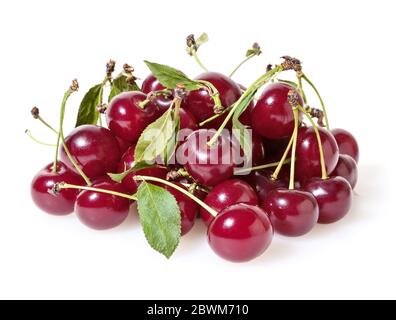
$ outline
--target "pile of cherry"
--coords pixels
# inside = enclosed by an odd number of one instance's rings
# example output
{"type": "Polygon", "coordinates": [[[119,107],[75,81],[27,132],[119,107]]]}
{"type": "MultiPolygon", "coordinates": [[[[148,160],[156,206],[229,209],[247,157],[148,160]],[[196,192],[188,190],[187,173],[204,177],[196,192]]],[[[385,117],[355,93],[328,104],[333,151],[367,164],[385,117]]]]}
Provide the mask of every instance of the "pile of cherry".
{"type": "MultiPolygon", "coordinates": [[[[61,123],[58,130],[51,129],[57,134],[56,160],[45,167],[35,176],[31,185],[31,193],[34,203],[45,212],[55,215],[66,215],[74,212],[83,224],[97,230],[107,230],[120,225],[128,216],[131,204],[136,201],[141,183],[149,183],[173,195],[180,211],[179,227],[181,236],[188,233],[199,216],[208,227],[207,236],[210,247],[222,258],[235,262],[249,261],[261,255],[271,243],[274,232],[291,237],[306,235],[317,223],[326,224],[333,223],[343,218],[350,210],[354,188],[357,181],[358,144],[352,134],[342,129],[328,130],[327,111],[309,108],[300,80],[306,78],[298,60],[286,57],[282,64],[267,70],[268,77],[261,77],[260,86],[245,88],[227,76],[216,72],[205,72],[190,82],[171,85],[165,80],[160,82],[164,73],[149,74],[139,89],[129,67],[118,79],[125,82],[107,104],[100,103],[100,109],[95,107],[96,117],[80,124],[64,138],[62,125],[67,97],[79,88],[75,81],[65,95],[61,110],[61,123]],[[191,129],[192,133],[177,148],[177,152],[187,147],[194,160],[181,165],[156,164],[131,170],[136,166],[135,147],[144,130],[172,108],[177,108],[180,129],[191,129]],[[252,171],[247,175],[239,174],[235,164],[222,162],[222,154],[230,151],[224,147],[227,138],[222,132],[232,127],[232,123],[225,118],[237,103],[243,107],[239,117],[241,123],[252,130],[252,171]],[[279,80],[278,74],[289,70],[296,73],[298,82],[279,80]],[[195,138],[203,133],[216,141],[212,144],[197,144],[195,138]],[[205,163],[214,148],[219,155],[219,163],[205,163]],[[112,179],[110,173],[125,174],[121,179],[112,179]],[[104,112],[108,128],[99,125],[104,112]],[[192,83],[202,83],[201,87],[189,90],[192,83]],[[215,96],[220,99],[222,110],[217,108],[215,96]]],[[[168,244],[153,245],[145,228],[146,237],[155,249],[169,257],[175,248],[160,250],[168,244]]],[[[114,65],[108,65],[107,79],[110,86],[117,82],[111,75],[114,65]]],[[[161,210],[168,207],[164,201],[153,205],[161,210]]],[[[35,108],[33,115],[48,125],[35,108]]]]}

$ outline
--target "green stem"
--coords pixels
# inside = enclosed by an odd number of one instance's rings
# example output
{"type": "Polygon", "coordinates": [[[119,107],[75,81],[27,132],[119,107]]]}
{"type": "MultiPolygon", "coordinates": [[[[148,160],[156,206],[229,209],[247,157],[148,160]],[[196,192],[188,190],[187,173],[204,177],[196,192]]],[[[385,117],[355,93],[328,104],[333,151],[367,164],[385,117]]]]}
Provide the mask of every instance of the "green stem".
{"type": "Polygon", "coordinates": [[[302,79],[300,75],[297,75],[298,85],[298,91],[301,97],[303,98],[304,106],[304,108],[307,103],[307,99],[304,90],[303,92],[302,79]]]}
{"type": "Polygon", "coordinates": [[[203,80],[197,80],[197,82],[201,83],[205,86],[210,90],[210,93],[215,105],[214,108],[218,109],[219,110],[223,110],[223,107],[221,101],[219,92],[217,89],[211,82],[203,80]]]}
{"type": "Polygon", "coordinates": [[[183,188],[177,185],[162,179],[154,177],[148,176],[136,176],[133,178],[137,181],[150,181],[160,183],[173,188],[174,189],[182,193],[194,201],[210,213],[213,217],[217,216],[218,212],[216,211],[201,200],[183,188]]]}
{"type": "Polygon", "coordinates": [[[226,108],[223,112],[219,114],[215,114],[215,115],[205,120],[198,124],[199,127],[201,127],[210,122],[218,118],[219,117],[223,116],[224,114],[225,113],[231,110],[232,109],[232,105],[231,107],[226,108]]]}
{"type": "Polygon", "coordinates": [[[38,116],[37,119],[41,122],[48,128],[56,134],[58,134],[58,132],[50,125],[40,116],[38,116]]]}
{"type": "Polygon", "coordinates": [[[320,101],[320,102],[323,112],[326,123],[326,127],[329,131],[330,129],[329,122],[327,114],[327,111],[323,100],[319,92],[312,82],[310,80],[304,73],[302,76],[302,77],[312,88],[314,90],[320,101]]]}
{"type": "Polygon", "coordinates": [[[293,142],[292,148],[291,165],[290,169],[290,173],[289,190],[294,190],[295,186],[295,169],[296,155],[297,139],[298,135],[299,119],[299,112],[298,107],[293,107],[294,121],[293,142]]]}
{"type": "Polygon", "coordinates": [[[252,58],[256,56],[257,54],[255,53],[250,55],[237,65],[234,70],[230,73],[229,77],[232,78],[233,76],[240,67],[252,58]]]}
{"type": "Polygon", "coordinates": [[[104,189],[97,188],[86,186],[81,186],[70,184],[64,183],[62,183],[58,185],[59,189],[70,189],[85,190],[90,191],[103,193],[112,195],[124,198],[135,201],[138,199],[135,196],[122,193],[104,189]]]}
{"type": "Polygon", "coordinates": [[[27,135],[29,137],[34,141],[39,144],[41,145],[54,147],[56,146],[55,144],[51,144],[43,142],[34,137],[31,133],[30,130],[26,130],[25,132],[27,135]]]}
{"type": "Polygon", "coordinates": [[[203,65],[203,64],[200,60],[197,54],[196,50],[191,50],[192,55],[199,66],[206,72],[210,71],[203,65]]]}
{"type": "MultiPolygon", "coordinates": [[[[235,173],[236,175],[245,173],[253,171],[261,170],[275,167],[279,165],[279,162],[272,162],[274,163],[269,163],[264,165],[256,166],[254,167],[241,169],[235,170],[235,173]]],[[[283,163],[285,164],[290,163],[290,159],[288,159],[283,163]]]]}
{"type": "Polygon", "coordinates": [[[275,68],[269,71],[262,76],[257,79],[242,95],[234,105],[230,111],[222,124],[219,128],[216,133],[208,143],[208,146],[212,146],[217,140],[223,130],[231,118],[238,109],[242,109],[240,113],[242,113],[253,99],[256,92],[260,88],[269,81],[280,72],[283,70],[282,66],[276,66],[275,68]]]}
{"type": "Polygon", "coordinates": [[[299,110],[304,113],[304,114],[310,122],[312,126],[313,127],[317,138],[319,151],[320,155],[320,159],[322,175],[322,179],[324,180],[328,179],[328,178],[325,161],[323,147],[321,139],[319,130],[316,124],[313,120],[309,113],[301,106],[299,106],[299,110]]]}
{"type": "Polygon", "coordinates": [[[277,179],[280,172],[283,166],[286,162],[287,156],[291,149],[293,144],[295,132],[293,132],[293,133],[286,148],[282,157],[280,161],[273,174],[272,173],[272,177],[275,181],[277,179]]]}

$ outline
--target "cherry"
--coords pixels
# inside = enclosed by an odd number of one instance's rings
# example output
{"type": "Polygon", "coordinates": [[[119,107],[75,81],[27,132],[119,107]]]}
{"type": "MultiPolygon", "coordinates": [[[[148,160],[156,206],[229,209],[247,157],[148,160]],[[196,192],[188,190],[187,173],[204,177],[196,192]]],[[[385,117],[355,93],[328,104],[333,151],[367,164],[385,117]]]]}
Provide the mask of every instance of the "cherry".
{"type": "MultiPolygon", "coordinates": [[[[195,222],[198,212],[199,208],[196,202],[179,191],[169,186],[165,186],[165,189],[171,193],[175,197],[180,209],[181,217],[181,234],[182,236],[188,233],[192,228],[195,222]]],[[[188,189],[179,183],[174,183],[177,185],[187,190],[188,189]]]]}
{"type": "Polygon", "coordinates": [[[322,224],[327,224],[335,222],[343,218],[347,214],[350,209],[352,200],[352,189],[347,180],[341,177],[332,177],[325,180],[318,178],[313,178],[303,185],[303,190],[310,192],[314,195],[319,205],[319,218],[318,222],[322,224]]]}
{"type": "MultiPolygon", "coordinates": [[[[296,152],[297,159],[296,164],[296,175],[300,180],[308,179],[312,177],[320,177],[322,172],[321,171],[320,155],[317,138],[313,127],[300,127],[298,134],[298,140],[296,152]]],[[[318,128],[320,133],[321,141],[323,148],[327,174],[331,174],[338,162],[339,153],[336,141],[331,133],[325,129],[321,128],[318,128]]]]}
{"type": "Polygon", "coordinates": [[[206,186],[213,186],[230,178],[233,174],[234,165],[234,160],[236,149],[234,145],[232,144],[230,136],[223,131],[214,143],[210,148],[207,144],[217,131],[212,130],[200,129],[192,133],[180,147],[183,158],[183,163],[191,176],[198,182],[206,186]]]}
{"type": "Polygon", "coordinates": [[[359,151],[359,147],[357,141],[353,135],[349,132],[343,129],[333,129],[331,131],[338,144],[340,154],[343,154],[351,156],[358,164],[360,152],[359,151]]]}
{"type": "Polygon", "coordinates": [[[128,150],[131,145],[131,143],[130,142],[116,136],[115,137],[117,140],[119,144],[121,154],[123,154],[128,150]]]}
{"type": "MultiPolygon", "coordinates": [[[[134,180],[134,176],[139,175],[152,176],[160,178],[165,179],[168,172],[166,168],[156,166],[150,168],[142,169],[133,173],[128,174],[123,180],[122,184],[127,191],[131,194],[136,193],[139,185],[142,182],[134,180]]],[[[118,166],[117,173],[121,173],[131,168],[134,164],[134,159],[135,147],[133,144],[122,157],[120,162],[118,166]]]]}
{"type": "MultiPolygon", "coordinates": [[[[257,195],[249,184],[241,180],[236,179],[232,179],[223,182],[214,187],[207,195],[204,202],[210,207],[219,212],[230,206],[235,204],[242,203],[253,205],[258,205],[258,200],[257,195]]],[[[208,227],[214,218],[208,211],[201,207],[200,212],[201,218],[208,227]]]]}
{"type": "Polygon", "coordinates": [[[338,162],[336,167],[332,173],[331,176],[340,176],[346,179],[350,184],[352,188],[353,189],[354,189],[357,183],[358,177],[358,170],[357,165],[354,159],[348,155],[340,154],[338,162]]]}
{"type": "MultiPolygon", "coordinates": [[[[84,190],[78,195],[75,207],[75,211],[80,221],[85,225],[96,230],[107,230],[119,226],[127,217],[129,213],[130,200],[113,195],[100,192],[84,190]]],[[[93,187],[122,193],[126,193],[126,191],[121,184],[111,181],[108,177],[103,177],[94,182],[93,187]]]]}
{"type": "Polygon", "coordinates": [[[244,204],[236,204],[224,209],[214,220],[209,227],[208,232],[208,241],[210,246],[220,257],[233,262],[245,262],[253,259],[259,256],[268,248],[272,241],[273,235],[273,230],[269,219],[265,212],[260,207],[244,204]]]}
{"type": "MultiPolygon", "coordinates": [[[[263,164],[265,157],[265,149],[261,138],[258,134],[253,131],[252,130],[251,153],[251,163],[249,163],[253,166],[257,166],[263,164]]],[[[244,159],[244,152],[241,147],[240,155],[241,159],[244,159]]],[[[247,163],[246,158],[244,162],[245,163],[240,163],[240,167],[246,164],[247,163]]]]}
{"type": "Polygon", "coordinates": [[[283,139],[274,140],[270,139],[263,139],[263,144],[264,146],[266,159],[268,163],[272,162],[276,162],[280,160],[286,148],[289,143],[290,138],[287,138],[283,139]]]}
{"type": "Polygon", "coordinates": [[[276,190],[272,190],[264,201],[262,207],[269,216],[275,231],[283,235],[293,237],[301,236],[311,231],[318,221],[319,213],[319,209],[318,204],[315,198],[311,193],[297,190],[278,189],[276,190]]]}
{"type": "Polygon", "coordinates": [[[66,215],[73,212],[75,202],[79,190],[67,189],[60,190],[62,191],[56,196],[49,193],[56,183],[66,182],[67,183],[80,185],[84,184],[84,180],[78,175],[67,168],[63,163],[58,161],[57,166],[57,174],[53,173],[53,163],[49,164],[37,173],[31,184],[31,195],[36,206],[47,213],[55,215],[66,215]]]}
{"type": "Polygon", "coordinates": [[[183,108],[182,107],[179,111],[180,123],[180,129],[189,129],[193,131],[197,130],[198,128],[197,120],[195,118],[192,113],[191,113],[187,110],[183,108]]]}
{"type": "MultiPolygon", "coordinates": [[[[110,130],[102,127],[91,125],[84,125],[74,129],[65,139],[66,144],[69,149],[71,154],[80,166],[83,171],[89,178],[93,178],[105,175],[110,172],[114,172],[116,169],[121,156],[119,143],[110,130]]],[[[63,163],[72,170],[77,171],[70,161],[62,145],[60,152],[60,157],[63,163]]]]}
{"type": "Polygon", "coordinates": [[[141,92],[133,91],[131,92],[125,92],[114,97],[110,103],[106,112],[107,123],[109,128],[115,135],[132,143],[136,143],[144,129],[151,123],[157,119],[160,114],[158,108],[155,104],[149,102],[144,106],[139,105],[147,99],[147,95],[141,92]]]}
{"type": "MultiPolygon", "coordinates": [[[[262,137],[270,139],[280,139],[292,136],[294,126],[294,118],[292,108],[288,101],[288,92],[294,89],[290,86],[282,83],[272,83],[265,88],[254,108],[252,112],[252,128],[259,133],[262,137]]],[[[299,95],[299,99],[301,106],[303,103],[301,97],[299,95]]],[[[300,121],[303,115],[300,112],[300,121]]]]}
{"type": "MultiPolygon", "coordinates": [[[[155,91],[165,90],[166,89],[157,79],[154,75],[151,74],[143,81],[141,89],[143,93],[148,94],[155,91]]],[[[161,113],[165,112],[170,107],[172,103],[173,97],[172,95],[166,96],[162,94],[156,96],[153,101],[158,107],[161,113]]]]}
{"type": "Polygon", "coordinates": [[[245,180],[256,192],[261,203],[265,202],[264,201],[272,190],[282,188],[287,188],[287,181],[280,179],[273,180],[271,177],[271,173],[266,171],[255,171],[246,176],[240,177],[245,180]]]}

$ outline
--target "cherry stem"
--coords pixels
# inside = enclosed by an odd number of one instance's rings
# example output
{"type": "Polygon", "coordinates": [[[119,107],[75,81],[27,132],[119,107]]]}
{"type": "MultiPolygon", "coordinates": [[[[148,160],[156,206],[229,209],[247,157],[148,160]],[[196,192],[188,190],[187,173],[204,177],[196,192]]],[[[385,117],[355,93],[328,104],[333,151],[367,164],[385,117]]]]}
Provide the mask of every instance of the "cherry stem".
{"type": "Polygon", "coordinates": [[[291,162],[290,173],[289,190],[294,190],[295,186],[295,170],[296,154],[297,140],[298,136],[299,118],[299,113],[298,106],[294,106],[293,108],[294,122],[293,143],[292,148],[291,162]]]}
{"type": "Polygon", "coordinates": [[[323,147],[318,127],[308,112],[300,105],[298,107],[300,111],[304,113],[304,114],[310,122],[312,126],[313,127],[317,138],[319,151],[320,155],[320,159],[322,175],[322,179],[324,180],[328,179],[328,175],[327,174],[325,161],[323,147]]]}
{"type": "MultiPolygon", "coordinates": [[[[260,170],[271,168],[275,167],[279,165],[279,162],[272,162],[274,163],[270,163],[263,165],[257,166],[249,168],[239,169],[240,170],[235,170],[235,174],[245,173],[248,172],[260,170]]],[[[288,159],[284,161],[284,164],[290,163],[290,159],[288,159]]]]}
{"type": "Polygon", "coordinates": [[[48,143],[43,142],[38,139],[34,137],[30,131],[31,130],[26,130],[25,133],[27,136],[37,143],[41,145],[54,147],[57,145],[48,143]]]}
{"type": "Polygon", "coordinates": [[[218,110],[223,111],[224,108],[223,108],[220,97],[219,92],[217,89],[211,82],[203,80],[195,80],[200,83],[201,83],[206,87],[209,89],[210,93],[215,105],[214,108],[218,110]]]}
{"type": "Polygon", "coordinates": [[[301,76],[312,88],[314,90],[320,101],[320,102],[323,112],[326,123],[326,127],[329,131],[330,129],[327,113],[325,105],[323,100],[319,92],[310,79],[304,74],[301,75],[301,76]]]}
{"type": "Polygon", "coordinates": [[[183,188],[177,185],[165,180],[159,178],[148,176],[136,176],[135,175],[134,180],[139,181],[150,181],[160,183],[173,188],[174,189],[182,193],[194,201],[210,213],[213,217],[217,216],[218,212],[216,211],[201,200],[183,188]]]}
{"type": "Polygon", "coordinates": [[[283,66],[279,65],[269,71],[260,77],[245,91],[234,105],[221,125],[215,134],[208,143],[209,147],[213,145],[217,140],[223,130],[226,126],[229,121],[236,111],[241,108],[243,111],[239,112],[242,113],[254,98],[254,96],[258,89],[264,85],[279,73],[283,71],[283,66]]]}
{"type": "Polygon", "coordinates": [[[39,115],[37,116],[37,120],[38,120],[48,128],[56,134],[58,134],[58,132],[48,123],[39,115]]]}
{"type": "Polygon", "coordinates": [[[191,52],[191,54],[194,58],[197,64],[206,72],[210,71],[204,66],[204,65],[199,58],[197,54],[197,51],[194,49],[192,49],[191,52]]]}
{"type": "Polygon", "coordinates": [[[291,149],[293,144],[295,132],[293,132],[293,133],[286,148],[282,157],[278,164],[278,165],[275,170],[271,177],[272,177],[273,180],[276,180],[284,164],[286,164],[286,162],[287,156],[291,149]]]}
{"type": "Polygon", "coordinates": [[[253,53],[247,57],[235,67],[235,69],[230,73],[229,77],[232,78],[239,68],[252,58],[256,56],[257,54],[255,53],[253,53]]]}
{"type": "Polygon", "coordinates": [[[222,113],[216,114],[213,116],[205,120],[198,124],[199,127],[201,127],[210,122],[220,117],[232,109],[232,105],[231,107],[226,108],[222,113]]]}
{"type": "Polygon", "coordinates": [[[298,90],[301,97],[303,98],[304,106],[304,108],[307,103],[307,99],[305,94],[303,90],[302,82],[302,78],[301,73],[297,73],[298,86],[298,90]]]}
{"type": "Polygon", "coordinates": [[[85,190],[90,191],[103,193],[112,195],[124,198],[135,201],[138,200],[136,196],[126,194],[114,191],[103,189],[86,186],[81,186],[70,184],[65,183],[61,183],[57,185],[58,190],[65,189],[70,189],[85,190]]]}

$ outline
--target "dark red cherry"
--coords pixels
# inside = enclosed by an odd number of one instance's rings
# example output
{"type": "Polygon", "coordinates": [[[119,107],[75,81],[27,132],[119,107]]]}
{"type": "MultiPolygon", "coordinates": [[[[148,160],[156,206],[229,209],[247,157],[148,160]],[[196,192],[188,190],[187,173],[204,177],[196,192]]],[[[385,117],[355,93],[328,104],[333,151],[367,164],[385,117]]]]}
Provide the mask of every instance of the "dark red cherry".
{"type": "Polygon", "coordinates": [[[263,202],[262,207],[269,216],[273,227],[275,231],[283,235],[293,237],[301,236],[311,231],[318,221],[319,213],[319,209],[318,204],[315,198],[311,193],[297,190],[278,189],[271,191],[263,202]]]}
{"type": "Polygon", "coordinates": [[[116,136],[115,137],[117,140],[119,144],[121,154],[123,154],[128,150],[131,145],[131,143],[130,142],[120,138],[116,136]]]}
{"type": "Polygon", "coordinates": [[[271,172],[264,171],[255,171],[246,176],[241,176],[240,178],[247,182],[256,192],[258,196],[261,205],[265,199],[270,192],[275,189],[283,188],[287,188],[287,182],[282,179],[273,180],[271,177],[271,172]]]}
{"type": "Polygon", "coordinates": [[[263,143],[265,151],[266,162],[270,163],[279,161],[282,157],[286,148],[289,143],[290,138],[288,137],[289,138],[275,140],[267,139],[263,139],[263,143]]]}
{"type": "MultiPolygon", "coordinates": [[[[265,157],[265,152],[264,145],[263,145],[261,137],[253,131],[252,130],[251,151],[251,157],[248,162],[248,160],[244,155],[245,153],[241,147],[240,155],[239,153],[240,157],[236,160],[238,167],[249,168],[253,166],[263,165],[265,157]]],[[[237,141],[236,139],[233,141],[237,141]]],[[[239,143],[238,141],[238,145],[239,147],[239,143]]]]}
{"type": "MultiPolygon", "coordinates": [[[[94,191],[83,191],[78,195],[75,207],[75,211],[80,221],[85,225],[96,230],[107,230],[119,226],[127,217],[129,212],[130,202],[128,199],[112,195],[94,191]]],[[[108,177],[103,177],[94,182],[93,187],[122,193],[127,193],[121,184],[111,181],[108,177]]]]}
{"type": "MultiPolygon", "coordinates": [[[[254,108],[252,112],[252,128],[256,131],[263,137],[269,139],[280,139],[292,136],[294,128],[294,117],[292,109],[288,101],[288,95],[289,91],[294,89],[290,86],[282,83],[272,83],[265,88],[254,108]]],[[[303,104],[301,97],[299,97],[300,104],[303,104]]],[[[302,117],[300,113],[300,121],[302,117]]]]}
{"type": "Polygon", "coordinates": [[[359,151],[359,147],[357,141],[353,135],[349,132],[343,129],[332,129],[331,131],[338,144],[340,154],[343,154],[351,156],[358,164],[360,152],[359,151]]]}
{"type": "MultiPolygon", "coordinates": [[[[253,205],[258,205],[258,199],[257,195],[253,189],[249,185],[249,184],[241,180],[236,179],[232,179],[223,182],[214,187],[207,195],[204,202],[210,207],[219,212],[230,206],[235,204],[242,203],[253,205]]],[[[201,217],[208,227],[215,218],[206,210],[201,207],[200,211],[201,217]]]]}
{"type": "MultiPolygon", "coordinates": [[[[139,175],[143,175],[157,177],[165,180],[168,170],[163,167],[155,166],[155,167],[143,169],[129,174],[123,179],[122,184],[129,194],[133,194],[137,192],[138,187],[140,184],[140,182],[134,180],[134,176],[139,175]]],[[[118,173],[121,173],[129,169],[133,166],[134,162],[135,145],[132,145],[122,157],[117,170],[118,173]]]]}
{"type": "Polygon", "coordinates": [[[352,201],[352,189],[348,181],[341,177],[331,177],[325,181],[319,178],[313,178],[303,185],[303,190],[307,191],[313,194],[319,205],[319,218],[318,222],[322,224],[327,224],[335,222],[343,218],[347,214],[350,209],[352,201]]]}
{"type": "MultiPolygon", "coordinates": [[[[179,206],[181,215],[181,234],[182,236],[188,233],[192,228],[195,222],[198,212],[199,208],[196,202],[190,198],[179,191],[169,186],[165,186],[165,190],[166,189],[174,196],[179,206]]],[[[182,184],[176,183],[175,184],[187,190],[182,184]]]]}
{"type": "Polygon", "coordinates": [[[230,136],[224,131],[210,148],[207,144],[215,134],[216,130],[199,129],[201,130],[194,131],[180,147],[183,153],[184,159],[181,159],[185,167],[191,176],[198,182],[206,186],[213,186],[232,177],[235,165],[234,160],[236,153],[236,147],[232,144],[230,136]]]}
{"type": "Polygon", "coordinates": [[[157,106],[150,102],[143,107],[138,105],[147,99],[147,95],[141,92],[133,91],[131,92],[125,92],[120,94],[113,98],[108,107],[106,114],[107,123],[110,130],[117,136],[132,143],[136,143],[144,129],[151,123],[157,119],[160,113],[157,106]]]}
{"type": "MultiPolygon", "coordinates": [[[[296,152],[297,161],[296,162],[296,176],[301,180],[308,179],[312,177],[321,177],[321,170],[320,155],[317,138],[313,127],[300,127],[298,134],[298,140],[296,152]]],[[[336,141],[331,133],[325,129],[319,128],[321,140],[323,148],[327,174],[331,174],[337,165],[339,154],[338,147],[336,141]]]]}
{"type": "MultiPolygon", "coordinates": [[[[155,76],[151,74],[143,81],[141,89],[143,93],[148,94],[155,91],[165,90],[166,89],[157,79],[155,76]]],[[[153,101],[158,107],[161,113],[165,112],[170,107],[172,103],[173,97],[172,95],[165,95],[161,94],[156,96],[153,101]]]]}
{"type": "Polygon", "coordinates": [[[268,248],[272,241],[273,235],[273,230],[269,219],[265,212],[260,207],[244,204],[237,204],[227,208],[220,213],[210,225],[208,231],[208,239],[210,247],[214,250],[216,254],[225,259],[234,262],[246,262],[258,257],[268,248]]]}
{"type": "Polygon", "coordinates": [[[81,177],[70,170],[61,162],[58,162],[57,167],[57,174],[52,173],[53,163],[48,165],[38,172],[36,176],[33,179],[31,185],[31,195],[34,202],[40,209],[49,214],[56,215],[66,215],[72,213],[74,209],[74,205],[78,194],[78,190],[68,189],[62,189],[57,196],[50,193],[50,192],[56,183],[66,182],[66,183],[78,185],[84,185],[84,181],[81,177]]]}
{"type": "Polygon", "coordinates": [[[348,155],[340,154],[338,162],[336,167],[332,173],[331,176],[340,176],[346,179],[350,184],[352,188],[353,189],[354,189],[357,183],[358,177],[358,170],[357,165],[354,159],[348,155]]]}
{"type": "MultiPolygon", "coordinates": [[[[72,155],[80,166],[83,171],[89,178],[93,178],[105,175],[110,172],[114,172],[116,169],[121,156],[120,147],[117,140],[110,130],[102,127],[91,125],[84,125],[74,129],[65,139],[67,145],[72,155]]],[[[67,165],[67,167],[76,172],[76,169],[70,161],[62,146],[60,150],[60,157],[63,163],[67,165]]]]}
{"type": "Polygon", "coordinates": [[[180,123],[180,129],[189,129],[193,131],[197,130],[198,128],[197,120],[195,118],[192,113],[191,113],[187,110],[183,108],[182,107],[179,111],[180,123]]]}

